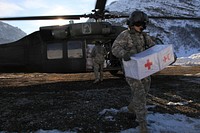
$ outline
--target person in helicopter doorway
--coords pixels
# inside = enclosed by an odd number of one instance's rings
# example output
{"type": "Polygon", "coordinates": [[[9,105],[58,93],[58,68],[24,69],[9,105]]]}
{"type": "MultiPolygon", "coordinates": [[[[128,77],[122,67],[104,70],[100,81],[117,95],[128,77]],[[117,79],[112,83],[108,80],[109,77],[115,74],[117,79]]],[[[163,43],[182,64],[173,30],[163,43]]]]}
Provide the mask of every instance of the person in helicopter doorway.
{"type": "Polygon", "coordinates": [[[100,81],[103,81],[103,68],[106,54],[107,54],[106,50],[103,46],[103,43],[100,41],[96,41],[95,44],[94,48],[92,49],[91,56],[93,60],[93,66],[95,78],[95,81],[92,83],[96,83],[100,81]]]}
{"type": "MultiPolygon", "coordinates": [[[[132,13],[127,21],[128,29],[120,33],[113,43],[112,50],[113,55],[125,61],[127,61],[131,60],[130,56],[134,54],[139,53],[145,50],[154,45],[154,44],[149,35],[148,34],[142,31],[146,28],[146,26],[149,20],[147,14],[143,13],[145,12],[139,11],[138,10],[133,12],[132,13]]],[[[129,113],[132,113],[136,115],[136,122],[138,122],[139,126],[140,133],[148,133],[146,115],[147,115],[146,104],[146,97],[150,88],[151,80],[150,76],[140,80],[128,77],[126,77],[126,80],[129,85],[131,89],[131,93],[132,97],[131,101],[127,108],[128,108],[129,113]]]]}

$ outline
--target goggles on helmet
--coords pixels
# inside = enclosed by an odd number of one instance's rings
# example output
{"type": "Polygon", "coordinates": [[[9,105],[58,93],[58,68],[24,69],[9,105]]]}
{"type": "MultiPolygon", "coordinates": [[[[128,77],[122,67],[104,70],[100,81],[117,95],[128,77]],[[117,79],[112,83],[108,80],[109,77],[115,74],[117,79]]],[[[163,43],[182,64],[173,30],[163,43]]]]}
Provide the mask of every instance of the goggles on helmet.
{"type": "Polygon", "coordinates": [[[132,25],[139,26],[137,27],[142,26],[144,30],[145,29],[146,29],[147,22],[136,22],[132,25]]]}

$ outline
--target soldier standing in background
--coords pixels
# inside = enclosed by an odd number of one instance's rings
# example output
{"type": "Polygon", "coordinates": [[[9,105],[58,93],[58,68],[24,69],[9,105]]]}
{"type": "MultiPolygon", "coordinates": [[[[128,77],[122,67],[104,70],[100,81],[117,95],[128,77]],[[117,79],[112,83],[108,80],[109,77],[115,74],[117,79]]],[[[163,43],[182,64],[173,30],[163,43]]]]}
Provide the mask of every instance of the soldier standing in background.
{"type": "Polygon", "coordinates": [[[100,41],[96,41],[95,43],[95,47],[92,49],[91,56],[93,60],[93,66],[95,78],[95,81],[92,83],[96,83],[100,81],[103,81],[103,69],[106,53],[106,51],[104,47],[103,47],[101,42],[100,41]]]}
{"type": "MultiPolygon", "coordinates": [[[[118,35],[118,36],[114,42],[112,48],[112,53],[117,57],[124,60],[124,61],[128,61],[132,58],[129,57],[134,54],[139,53],[152,46],[153,46],[153,43],[150,37],[146,33],[142,32],[146,27],[146,25],[148,22],[148,17],[144,12],[140,11],[134,11],[130,16],[127,22],[127,24],[129,28],[118,35]]],[[[136,116],[136,120],[139,124],[140,133],[146,133],[148,132],[147,127],[147,123],[146,116],[147,112],[146,107],[146,97],[150,88],[151,80],[150,76],[140,80],[128,77],[126,77],[126,80],[129,85],[131,89],[132,98],[130,103],[128,107],[129,112],[134,113],[136,116]]]]}

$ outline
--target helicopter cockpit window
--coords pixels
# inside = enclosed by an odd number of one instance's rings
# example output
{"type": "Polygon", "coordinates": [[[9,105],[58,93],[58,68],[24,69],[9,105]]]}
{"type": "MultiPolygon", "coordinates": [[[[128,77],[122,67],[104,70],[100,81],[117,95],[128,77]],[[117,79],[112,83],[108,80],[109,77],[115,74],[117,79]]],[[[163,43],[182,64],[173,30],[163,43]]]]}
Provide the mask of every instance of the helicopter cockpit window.
{"type": "Polygon", "coordinates": [[[82,58],[83,57],[82,42],[80,41],[68,41],[67,45],[67,49],[68,53],[67,51],[68,55],[68,58],[82,58]]]}
{"type": "Polygon", "coordinates": [[[50,59],[59,59],[63,58],[63,45],[60,43],[51,43],[53,44],[48,44],[47,47],[47,58],[50,59]]]}

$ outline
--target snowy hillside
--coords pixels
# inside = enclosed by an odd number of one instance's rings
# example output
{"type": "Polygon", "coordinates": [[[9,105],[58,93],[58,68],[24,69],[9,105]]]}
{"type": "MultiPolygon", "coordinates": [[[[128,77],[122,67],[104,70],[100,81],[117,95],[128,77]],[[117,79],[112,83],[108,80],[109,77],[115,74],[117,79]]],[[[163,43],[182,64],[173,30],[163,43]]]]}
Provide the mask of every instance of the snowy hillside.
{"type": "MultiPolygon", "coordinates": [[[[196,20],[197,21],[187,20],[171,20],[161,19],[157,20],[155,19],[151,19],[150,22],[148,29],[151,35],[161,38],[165,44],[173,44],[175,50],[178,57],[185,56],[189,56],[195,53],[199,53],[200,51],[200,22],[196,20]]],[[[141,10],[151,16],[173,16],[196,17],[200,17],[200,0],[168,0],[162,1],[164,0],[140,0],[136,1],[130,0],[119,0],[117,1],[112,3],[108,6],[105,8],[111,12],[119,14],[124,14],[128,15],[132,12],[136,10],[141,10]]],[[[122,25],[125,24],[126,19],[119,19],[115,20],[110,21],[116,23],[116,21],[122,25]]]]}
{"type": "Polygon", "coordinates": [[[196,53],[198,54],[194,54],[188,57],[182,57],[178,58],[174,64],[173,65],[189,66],[200,66],[200,53],[196,53]]]}
{"type": "Polygon", "coordinates": [[[20,29],[16,27],[14,27],[8,24],[1,22],[0,23],[0,44],[5,43],[7,43],[15,41],[25,36],[27,34],[24,32],[20,29]]]}

